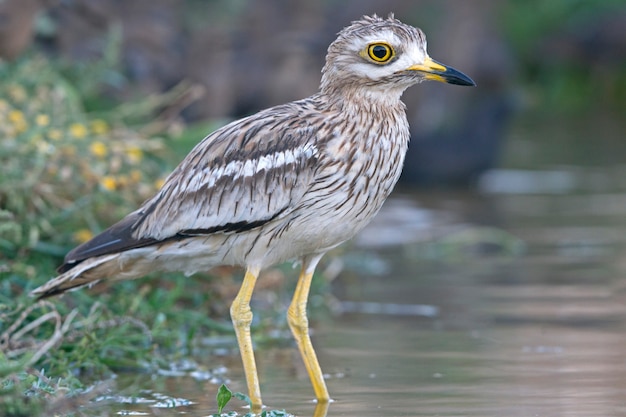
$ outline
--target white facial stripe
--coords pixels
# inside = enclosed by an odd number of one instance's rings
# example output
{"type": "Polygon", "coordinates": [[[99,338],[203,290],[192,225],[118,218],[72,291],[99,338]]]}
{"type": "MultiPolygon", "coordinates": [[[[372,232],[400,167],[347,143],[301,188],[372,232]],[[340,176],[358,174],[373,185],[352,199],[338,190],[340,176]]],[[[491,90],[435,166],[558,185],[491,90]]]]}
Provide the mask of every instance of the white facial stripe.
{"type": "Polygon", "coordinates": [[[363,45],[363,40],[367,44],[375,42],[384,42],[388,43],[392,45],[396,45],[401,43],[400,40],[394,32],[390,30],[381,31],[363,38],[356,38],[354,41],[356,47],[360,49],[363,45]]]}

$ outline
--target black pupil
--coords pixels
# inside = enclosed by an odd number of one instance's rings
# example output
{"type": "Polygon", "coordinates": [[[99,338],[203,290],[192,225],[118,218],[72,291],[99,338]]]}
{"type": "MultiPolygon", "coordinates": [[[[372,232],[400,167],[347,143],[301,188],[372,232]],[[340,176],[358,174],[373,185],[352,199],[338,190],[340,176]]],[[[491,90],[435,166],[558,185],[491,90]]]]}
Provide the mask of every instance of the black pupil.
{"type": "Polygon", "coordinates": [[[372,48],[372,54],[379,59],[382,59],[386,57],[388,52],[386,47],[381,45],[377,45],[372,48]]]}

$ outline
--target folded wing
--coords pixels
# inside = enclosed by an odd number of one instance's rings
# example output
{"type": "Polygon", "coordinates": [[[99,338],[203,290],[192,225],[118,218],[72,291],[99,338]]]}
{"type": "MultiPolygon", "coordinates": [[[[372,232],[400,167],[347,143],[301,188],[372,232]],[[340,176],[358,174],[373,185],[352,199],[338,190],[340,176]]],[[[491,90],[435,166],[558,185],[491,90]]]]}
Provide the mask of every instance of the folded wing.
{"type": "Polygon", "coordinates": [[[319,153],[315,129],[306,123],[295,124],[284,121],[294,117],[287,105],[264,111],[251,118],[246,118],[225,126],[207,137],[197,145],[166,180],[160,191],[140,208],[92,239],[68,253],[59,271],[63,273],[86,259],[159,243],[163,241],[216,233],[242,233],[288,214],[301,199],[313,180],[316,163],[319,153]]]}

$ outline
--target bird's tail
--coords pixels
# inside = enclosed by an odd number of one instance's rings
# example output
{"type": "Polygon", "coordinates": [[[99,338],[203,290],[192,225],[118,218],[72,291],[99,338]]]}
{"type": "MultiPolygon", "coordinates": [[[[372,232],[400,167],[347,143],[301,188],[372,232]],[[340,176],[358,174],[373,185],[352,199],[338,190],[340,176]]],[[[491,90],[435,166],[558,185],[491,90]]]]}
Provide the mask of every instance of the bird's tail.
{"type": "MultiPolygon", "coordinates": [[[[102,279],[115,276],[121,272],[121,265],[118,253],[91,258],[84,261],[41,286],[32,291],[31,295],[41,299],[60,294],[87,285],[92,285],[102,279]]],[[[124,276],[124,280],[133,276],[124,276]]]]}

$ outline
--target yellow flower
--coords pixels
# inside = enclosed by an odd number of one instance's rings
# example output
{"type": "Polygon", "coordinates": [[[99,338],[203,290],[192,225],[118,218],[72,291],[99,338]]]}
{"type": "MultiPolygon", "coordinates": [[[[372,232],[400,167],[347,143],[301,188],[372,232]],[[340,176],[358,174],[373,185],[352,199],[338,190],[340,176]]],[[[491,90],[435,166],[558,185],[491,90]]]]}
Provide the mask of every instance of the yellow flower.
{"type": "Polygon", "coordinates": [[[163,186],[165,182],[165,178],[161,178],[154,181],[154,187],[157,189],[161,189],[163,186]]]}
{"type": "Polygon", "coordinates": [[[100,182],[101,186],[107,190],[112,191],[116,189],[118,182],[113,176],[104,176],[101,180],[100,182]]]}
{"type": "Polygon", "coordinates": [[[108,150],[106,145],[103,142],[99,141],[94,141],[90,146],[90,152],[95,156],[99,158],[103,158],[108,154],[108,150]]]}
{"type": "Polygon", "coordinates": [[[19,110],[11,110],[8,114],[8,120],[15,125],[15,124],[22,123],[25,121],[24,114],[19,110]]]}
{"type": "Polygon", "coordinates": [[[96,135],[101,135],[105,134],[109,131],[109,127],[107,123],[104,120],[100,119],[96,119],[92,121],[91,120],[90,127],[92,132],[96,135]]]}
{"type": "Polygon", "coordinates": [[[18,134],[23,132],[27,130],[28,126],[23,113],[18,110],[11,110],[8,114],[8,121],[12,124],[14,128],[14,132],[18,134]]]}
{"type": "Polygon", "coordinates": [[[60,140],[63,136],[63,134],[61,130],[54,128],[50,129],[49,129],[47,133],[48,138],[55,141],[60,140]]]}
{"type": "Polygon", "coordinates": [[[139,148],[135,146],[132,146],[125,150],[126,155],[127,155],[130,162],[132,163],[136,163],[140,162],[143,157],[143,151],[139,148]]]}
{"type": "Polygon", "coordinates": [[[80,123],[74,123],[69,126],[69,131],[72,136],[78,139],[82,139],[86,137],[88,133],[86,126],[80,123]]]}
{"type": "Polygon", "coordinates": [[[76,232],[73,235],[74,240],[80,243],[83,243],[89,240],[93,237],[93,233],[90,230],[86,229],[81,229],[76,232]]]}
{"type": "Polygon", "coordinates": [[[48,126],[50,122],[50,118],[49,115],[45,114],[39,114],[35,117],[35,121],[38,126],[43,127],[48,126]]]}

